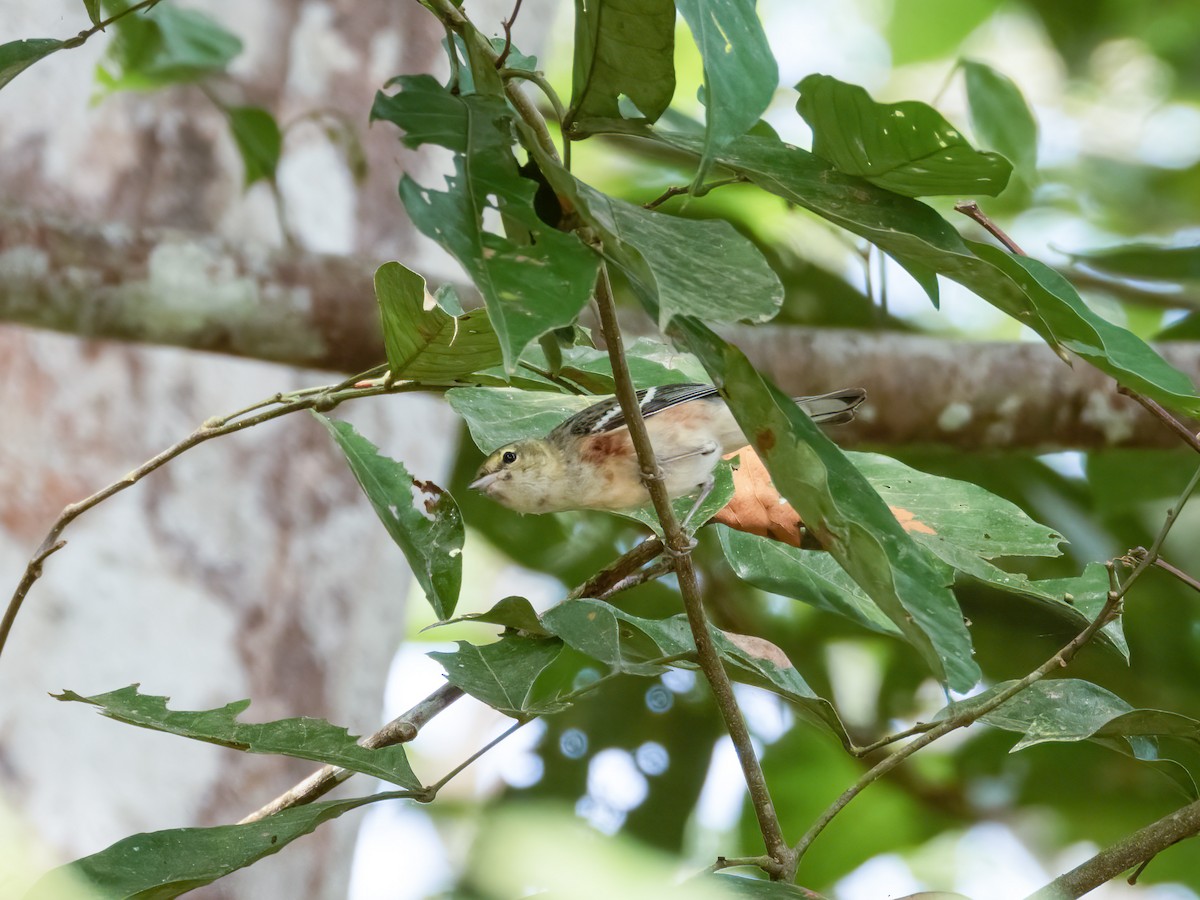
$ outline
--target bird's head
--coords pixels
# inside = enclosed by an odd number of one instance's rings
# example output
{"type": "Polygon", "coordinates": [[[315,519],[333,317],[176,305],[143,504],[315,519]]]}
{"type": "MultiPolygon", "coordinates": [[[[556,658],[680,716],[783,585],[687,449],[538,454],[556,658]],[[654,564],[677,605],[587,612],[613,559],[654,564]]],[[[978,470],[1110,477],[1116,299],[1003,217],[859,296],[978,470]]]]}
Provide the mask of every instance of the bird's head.
{"type": "Polygon", "coordinates": [[[559,511],[566,508],[564,495],[565,485],[563,455],[546,440],[529,439],[512,443],[495,450],[481,465],[470,487],[509,508],[522,513],[541,513],[559,511]]]}

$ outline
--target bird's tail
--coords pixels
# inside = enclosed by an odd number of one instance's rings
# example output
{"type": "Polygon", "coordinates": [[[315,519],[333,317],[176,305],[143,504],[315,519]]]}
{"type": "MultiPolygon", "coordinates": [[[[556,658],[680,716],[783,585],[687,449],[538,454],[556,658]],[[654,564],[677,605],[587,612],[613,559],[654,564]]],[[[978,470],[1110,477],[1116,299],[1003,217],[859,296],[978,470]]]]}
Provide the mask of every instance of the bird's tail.
{"type": "Polygon", "coordinates": [[[796,403],[817,423],[825,425],[842,424],[852,421],[857,407],[865,401],[866,393],[863,389],[853,388],[840,390],[816,396],[794,398],[796,403]]]}

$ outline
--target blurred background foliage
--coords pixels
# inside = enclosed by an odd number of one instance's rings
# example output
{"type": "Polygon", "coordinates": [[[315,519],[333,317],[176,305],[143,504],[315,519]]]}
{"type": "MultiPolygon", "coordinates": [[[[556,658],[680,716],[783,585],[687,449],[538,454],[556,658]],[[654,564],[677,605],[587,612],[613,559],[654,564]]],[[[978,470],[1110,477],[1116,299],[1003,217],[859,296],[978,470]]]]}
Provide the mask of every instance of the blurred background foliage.
{"type": "MultiPolygon", "coordinates": [[[[883,103],[913,98],[931,103],[986,150],[987,136],[971,129],[961,59],[978,59],[1015,81],[1038,119],[1038,162],[983,207],[1027,250],[1070,276],[1095,309],[1148,338],[1199,336],[1196,249],[1181,251],[1184,264],[1088,261],[1076,254],[1127,242],[1197,245],[1200,193],[1200,6],[1183,0],[1150,5],[1110,0],[860,0],[844,3],[766,0],[759,4],[784,82],[765,120],[787,141],[809,147],[812,137],[794,109],[794,82],[815,71],[863,85],[883,103]]],[[[879,854],[897,855],[921,886],[969,891],[971,836],[997,822],[1052,874],[1086,855],[1069,847],[1108,843],[1167,813],[1183,800],[1171,782],[1150,767],[1091,744],[1043,745],[1010,754],[1014,736],[976,726],[961,739],[939,742],[857,799],[820,839],[801,867],[800,883],[827,890],[879,854]]],[[[491,797],[486,804],[500,810],[549,799],[570,805],[593,824],[703,864],[713,852],[754,854],[762,847],[751,809],[729,809],[714,798],[740,791],[732,761],[713,751],[722,734],[715,713],[694,679],[616,680],[585,702],[547,720],[534,747],[536,775],[491,797]]],[[[781,323],[932,333],[972,340],[1022,339],[1021,327],[945,280],[940,313],[901,269],[825,223],[759,191],[734,185],[664,207],[684,216],[728,218],[763,250],[786,286],[781,323]]],[[[972,455],[931,447],[880,448],[916,468],[977,483],[1015,503],[1071,540],[1061,558],[1023,561],[1031,578],[1065,577],[1149,541],[1196,464],[1188,450],[972,455]]],[[[711,614],[724,629],[771,636],[820,695],[834,698],[853,733],[866,741],[932,714],[944,701],[917,656],[902,644],[795,601],[766,595],[733,577],[709,528],[698,549],[711,614]]],[[[1200,716],[1200,596],[1158,571],[1132,591],[1124,616],[1133,664],[1097,643],[1085,649],[1069,674],[1104,685],[1134,705],[1200,716]]],[[[498,597],[492,586],[506,547],[528,568],[574,587],[638,534],[626,521],[597,514],[521,517],[464,490],[481,457],[464,430],[451,489],[461,502],[473,543],[495,547],[491,565],[469,575],[461,612],[483,611],[498,597]]],[[[778,700],[740,688],[787,833],[794,837],[869,764],[849,758],[829,736],[795,720],[778,700]]],[[[995,681],[1024,676],[1073,635],[1072,627],[1020,598],[964,583],[958,589],[984,671],[995,681]]],[[[641,204],[692,177],[689,165],[632,142],[603,137],[575,144],[575,172],[610,193],[641,204]]],[[[699,57],[680,20],[671,126],[701,117],[699,57]]],[[[1195,849],[1179,848],[1150,863],[1141,883],[1178,882],[1200,892],[1195,849]]],[[[668,579],[618,596],[615,603],[646,617],[671,615],[679,603],[668,579]]],[[[539,64],[565,97],[570,80],[570,4],[563,3],[556,40],[539,64]]],[[[1194,562],[1200,516],[1193,508],[1169,539],[1165,557],[1194,562]]],[[[1013,896],[1044,881],[1027,871],[990,896],[1013,896]]],[[[438,642],[479,632],[456,626],[412,637],[438,642]]],[[[953,197],[932,201],[951,220],[953,197]]],[[[538,4],[527,4],[525,15],[549,14],[538,4]]]]}

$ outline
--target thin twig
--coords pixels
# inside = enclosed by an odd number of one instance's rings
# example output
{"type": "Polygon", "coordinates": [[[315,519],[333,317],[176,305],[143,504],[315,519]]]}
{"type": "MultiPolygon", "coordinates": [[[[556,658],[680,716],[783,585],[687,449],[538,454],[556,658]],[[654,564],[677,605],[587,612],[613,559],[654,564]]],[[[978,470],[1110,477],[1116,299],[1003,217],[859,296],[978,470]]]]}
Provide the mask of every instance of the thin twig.
{"type": "Polygon", "coordinates": [[[97,33],[104,31],[111,24],[126,16],[139,11],[147,11],[157,5],[162,0],[142,0],[142,1],[122,10],[87,29],[80,31],[77,35],[62,42],[62,49],[72,49],[80,46],[97,33]]]}
{"type": "Polygon", "coordinates": [[[1194,801],[1149,825],[1109,847],[1029,896],[1026,900],[1075,900],[1132,867],[1144,862],[1160,852],[1184,839],[1200,834],[1200,801],[1194,801]]]}
{"type": "Polygon", "coordinates": [[[146,461],[126,475],[81,501],[66,505],[32,556],[0,620],[0,655],[3,650],[24,601],[33,585],[41,576],[44,561],[66,543],[60,539],[65,529],[78,517],[116,494],[132,486],[185,451],[212,439],[243,430],[292,413],[308,409],[328,411],[348,400],[415,389],[415,383],[375,384],[363,388],[345,387],[343,383],[329,387],[299,392],[294,396],[276,394],[232,416],[209,420],[185,438],[146,461]],[[276,404],[253,415],[243,416],[243,412],[260,409],[276,404]]]}
{"type": "Polygon", "coordinates": [[[505,42],[502,51],[496,59],[494,64],[496,69],[502,69],[512,47],[512,36],[511,29],[516,20],[521,8],[523,0],[516,0],[514,7],[512,12],[507,20],[501,20],[505,35],[505,42]]]}
{"type": "Polygon", "coordinates": [[[997,225],[983,213],[975,200],[957,202],[954,209],[972,219],[991,234],[1013,254],[1021,256],[1026,256],[1025,252],[997,225]]]}
{"type": "Polygon", "coordinates": [[[431,802],[435,799],[438,792],[451,780],[489,751],[529,722],[531,719],[519,719],[499,735],[474,752],[463,762],[450,771],[440,780],[427,788],[426,796],[421,799],[425,802],[431,802]]]}
{"type": "MultiPolygon", "coordinates": [[[[453,0],[423,0],[423,4],[448,28],[466,40],[474,40],[481,56],[494,64],[499,56],[489,42],[474,26],[453,0]]],[[[533,131],[539,146],[555,160],[559,160],[559,155],[544,120],[530,100],[521,90],[515,80],[509,80],[504,83],[506,95],[521,118],[533,131]]]]}
{"type": "Polygon", "coordinates": [[[1149,550],[1137,547],[1124,558],[1134,567],[1122,584],[1118,578],[1114,561],[1106,563],[1111,585],[1105,603],[1096,618],[1084,630],[1040,667],[981,704],[972,706],[960,713],[945,720],[883,760],[866,773],[828,808],[809,829],[794,848],[797,864],[813,841],[837,814],[866,787],[893,769],[914,753],[953,731],[971,724],[1058,668],[1067,666],[1080,649],[1102,628],[1119,615],[1123,600],[1134,583],[1158,560],[1161,549],[1182,508],[1200,482],[1200,470],[1198,468],[1165,517],[1164,522],[1149,550]]]}
{"type": "Polygon", "coordinates": [[[792,854],[786,843],[767,785],[729,679],[712,639],[691,554],[693,543],[684,532],[675,516],[662,474],[646,429],[627,362],[605,263],[601,261],[596,290],[596,298],[602,330],[609,353],[617,395],[634,445],[644,481],[663,529],[665,547],[673,558],[685,609],[696,646],[699,664],[711,687],[719,710],[735,747],[766,848],[773,864],[766,870],[774,880],[792,869],[792,854]]]}
{"type": "Polygon", "coordinates": [[[1154,565],[1169,573],[1186,585],[1200,593],[1200,581],[1166,561],[1160,557],[1154,561],[1154,565]]]}
{"type": "Polygon", "coordinates": [[[1110,593],[1099,614],[1083,631],[1031,673],[985,701],[948,718],[875,765],[834,801],[813,824],[794,847],[797,863],[824,829],[859,793],[916,752],[951,732],[974,723],[1050,673],[1068,665],[1081,648],[1104,626],[1118,616],[1121,605],[1121,596],[1110,593]]]}
{"type": "MultiPolygon", "coordinates": [[[[462,690],[450,684],[444,684],[409,710],[359,742],[363,746],[374,749],[412,741],[426,723],[464,695],[462,690]]],[[[288,808],[312,802],[332,790],[353,775],[354,771],[328,764],[255,812],[242,819],[238,824],[253,822],[288,808]]]]}
{"type": "Polygon", "coordinates": [[[608,597],[615,592],[614,587],[660,555],[664,549],[661,540],[656,537],[650,537],[634,547],[569,594],[568,599],[608,597]]]}
{"type": "MultiPolygon", "coordinates": [[[[650,210],[655,209],[673,197],[689,193],[691,186],[671,186],[655,199],[643,204],[643,208],[650,210]]],[[[733,184],[746,183],[749,179],[741,174],[715,181],[703,186],[700,190],[705,194],[716,188],[733,184]]]]}
{"type": "Polygon", "coordinates": [[[1190,430],[1155,401],[1122,385],[1117,388],[1118,393],[1131,397],[1166,425],[1194,450],[1200,453],[1200,436],[1190,430]]]}
{"type": "Polygon", "coordinates": [[[851,746],[850,753],[855,756],[861,758],[869,755],[889,745],[914,736],[925,733],[936,727],[937,723],[929,723],[919,722],[909,728],[881,738],[864,746],[851,746]]]}

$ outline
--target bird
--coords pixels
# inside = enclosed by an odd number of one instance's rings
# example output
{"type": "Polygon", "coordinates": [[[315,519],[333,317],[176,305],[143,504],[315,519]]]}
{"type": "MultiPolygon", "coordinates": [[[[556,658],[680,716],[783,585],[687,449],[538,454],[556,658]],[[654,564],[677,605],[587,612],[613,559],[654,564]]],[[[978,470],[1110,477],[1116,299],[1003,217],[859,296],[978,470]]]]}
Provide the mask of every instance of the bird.
{"type": "MultiPolygon", "coordinates": [[[[562,422],[544,437],[520,440],[500,447],[486,458],[469,487],[510,509],[526,515],[588,509],[623,512],[650,502],[628,426],[617,397],[597,402],[562,422]]],[[[698,492],[698,497],[685,521],[685,527],[712,488],[715,468],[722,457],[749,444],[717,388],[707,384],[687,383],[654,386],[637,392],[639,407],[671,500],[698,492]]],[[[863,389],[850,388],[816,396],[794,398],[799,407],[818,424],[840,424],[851,421],[867,395],[863,389]]]]}

